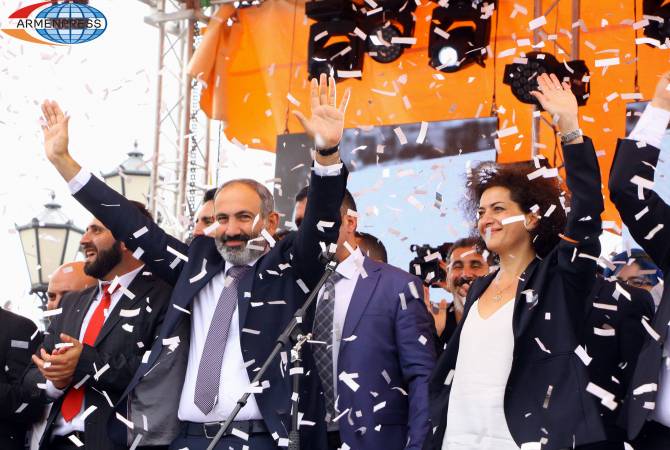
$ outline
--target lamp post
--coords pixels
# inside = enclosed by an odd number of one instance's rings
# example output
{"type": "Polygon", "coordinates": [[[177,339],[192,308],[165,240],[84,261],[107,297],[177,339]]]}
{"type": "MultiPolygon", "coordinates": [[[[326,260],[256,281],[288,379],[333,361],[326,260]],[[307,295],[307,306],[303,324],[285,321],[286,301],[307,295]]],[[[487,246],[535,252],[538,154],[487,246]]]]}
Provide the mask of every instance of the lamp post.
{"type": "Polygon", "coordinates": [[[55,202],[55,194],[51,192],[51,201],[45,204],[45,209],[28,223],[24,225],[15,225],[19,235],[29,274],[31,285],[31,293],[37,294],[44,306],[47,299],[46,293],[50,275],[61,265],[66,262],[75,260],[79,247],[80,240],[84,231],[76,227],[70,219],[65,216],[61,210],[61,205],[55,202]]]}
{"type": "Polygon", "coordinates": [[[143,160],[143,153],[137,150],[138,145],[136,140],[134,144],[134,150],[128,153],[128,158],[111,172],[102,175],[105,183],[130,200],[134,200],[146,205],[148,203],[148,199],[151,183],[151,169],[147,163],[143,160]]]}

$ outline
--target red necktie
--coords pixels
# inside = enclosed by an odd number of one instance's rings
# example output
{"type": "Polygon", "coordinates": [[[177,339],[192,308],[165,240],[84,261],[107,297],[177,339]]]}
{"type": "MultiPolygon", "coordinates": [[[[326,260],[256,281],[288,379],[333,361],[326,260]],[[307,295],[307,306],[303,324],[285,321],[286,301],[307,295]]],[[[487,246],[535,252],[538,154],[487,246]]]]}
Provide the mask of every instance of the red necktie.
{"type": "MultiPolygon", "coordinates": [[[[111,294],[108,290],[109,283],[103,284],[103,294],[100,302],[96,308],[90,320],[85,332],[82,344],[93,346],[103,326],[105,320],[104,311],[109,309],[111,302],[111,294]]],[[[63,401],[61,408],[61,414],[66,422],[70,422],[80,411],[83,403],[85,387],[83,386],[78,389],[73,387],[68,390],[63,401]]]]}

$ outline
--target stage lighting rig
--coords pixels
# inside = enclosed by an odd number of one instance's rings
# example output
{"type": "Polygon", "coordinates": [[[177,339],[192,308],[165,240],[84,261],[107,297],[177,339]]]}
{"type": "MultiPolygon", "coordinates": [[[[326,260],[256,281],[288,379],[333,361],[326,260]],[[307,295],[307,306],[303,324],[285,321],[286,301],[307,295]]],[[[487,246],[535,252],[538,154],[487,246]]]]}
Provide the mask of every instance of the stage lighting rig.
{"type": "Polygon", "coordinates": [[[584,106],[590,94],[589,70],[583,60],[578,60],[561,63],[552,55],[544,52],[532,52],[527,54],[524,63],[519,62],[506,65],[503,82],[511,87],[514,96],[523,103],[534,104],[541,108],[541,104],[529,93],[538,89],[537,78],[542,73],[553,73],[562,81],[569,81],[572,91],[575,95],[579,106],[584,106]]]}
{"type": "Polygon", "coordinates": [[[670,45],[670,42],[667,42],[670,37],[670,0],[644,0],[643,5],[643,15],[650,23],[644,27],[644,34],[648,37],[658,40],[660,45],[666,44],[670,45]]]}
{"type": "Polygon", "coordinates": [[[398,59],[403,53],[405,48],[411,46],[414,41],[415,18],[413,14],[417,6],[413,0],[367,0],[363,2],[359,0],[352,2],[352,8],[356,13],[359,28],[366,36],[366,50],[372,59],[381,63],[390,63],[398,59]]]}
{"type": "MultiPolygon", "coordinates": [[[[354,12],[351,7],[351,2],[342,0],[323,0],[305,2],[305,9],[307,16],[316,21],[310,28],[308,47],[308,70],[310,78],[317,77],[322,73],[334,76],[338,81],[345,72],[357,72],[362,71],[365,42],[356,33],[357,24],[354,18],[354,12]]],[[[350,73],[346,77],[352,78],[350,73]]],[[[360,75],[354,77],[360,79],[360,75]]]]}
{"type": "Polygon", "coordinates": [[[433,11],[431,22],[429,40],[429,64],[433,67],[444,72],[455,72],[474,63],[484,67],[487,55],[486,48],[489,43],[491,30],[491,18],[484,13],[484,9],[493,3],[492,1],[476,0],[450,0],[446,6],[438,6],[433,11]]]}

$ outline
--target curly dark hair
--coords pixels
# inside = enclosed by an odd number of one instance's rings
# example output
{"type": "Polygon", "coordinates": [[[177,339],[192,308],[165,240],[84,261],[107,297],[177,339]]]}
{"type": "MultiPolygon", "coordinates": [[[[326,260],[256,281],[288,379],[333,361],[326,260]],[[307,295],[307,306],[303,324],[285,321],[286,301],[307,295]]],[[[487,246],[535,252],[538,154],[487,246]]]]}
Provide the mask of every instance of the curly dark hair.
{"type": "Polygon", "coordinates": [[[493,187],[502,187],[508,189],[512,200],[517,204],[524,213],[535,212],[539,218],[538,226],[529,232],[534,250],[539,257],[545,257],[556,245],[560,240],[559,234],[563,232],[567,221],[565,209],[569,204],[569,196],[561,190],[561,179],[551,172],[545,172],[546,176],[538,175],[539,171],[551,169],[546,159],[537,158],[533,161],[499,164],[492,162],[482,162],[475,166],[468,174],[468,180],[466,190],[465,206],[468,216],[477,224],[477,213],[481,197],[486,190],[493,187]],[[554,210],[547,218],[545,214],[553,205],[554,210]]]}

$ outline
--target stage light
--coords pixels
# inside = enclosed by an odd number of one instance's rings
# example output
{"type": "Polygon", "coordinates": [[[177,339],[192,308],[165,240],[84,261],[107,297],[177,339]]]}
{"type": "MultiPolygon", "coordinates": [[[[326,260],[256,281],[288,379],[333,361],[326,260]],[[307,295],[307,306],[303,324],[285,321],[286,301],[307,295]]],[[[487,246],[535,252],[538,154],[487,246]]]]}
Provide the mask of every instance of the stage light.
{"type": "Polygon", "coordinates": [[[338,80],[342,78],[361,78],[365,42],[355,32],[357,26],[350,1],[342,0],[321,0],[305,2],[305,12],[307,16],[317,22],[311,25],[308,46],[308,70],[310,78],[317,77],[323,73],[334,76],[338,80]]]}
{"type": "Polygon", "coordinates": [[[458,65],[459,60],[458,55],[458,51],[454,48],[450,46],[444,46],[439,50],[438,55],[438,62],[440,67],[454,67],[458,65]]]}
{"type": "Polygon", "coordinates": [[[590,94],[589,70],[583,60],[578,60],[561,63],[551,54],[540,52],[531,52],[526,55],[525,63],[515,63],[506,65],[503,82],[511,87],[514,96],[523,103],[534,104],[541,107],[538,101],[529,93],[538,89],[537,76],[543,73],[554,73],[562,81],[568,81],[577,99],[579,107],[585,105],[590,94]]]}
{"type": "Polygon", "coordinates": [[[644,0],[643,5],[643,16],[649,23],[644,28],[644,33],[646,36],[659,41],[659,45],[665,44],[670,45],[670,42],[666,42],[670,37],[670,0],[644,0]]]}
{"type": "Polygon", "coordinates": [[[311,25],[310,30],[308,52],[308,69],[310,77],[318,77],[322,72],[333,76],[338,80],[342,78],[360,78],[363,65],[363,41],[353,33],[356,27],[355,22],[347,20],[318,22],[311,25]]]}
{"type": "Polygon", "coordinates": [[[413,37],[415,25],[413,13],[416,9],[416,2],[409,0],[389,0],[380,2],[370,1],[355,9],[359,29],[368,36],[366,40],[367,52],[371,58],[380,63],[390,63],[401,57],[405,48],[410,46],[416,41],[413,37]]]}
{"type": "Polygon", "coordinates": [[[470,1],[453,0],[446,7],[438,6],[433,11],[431,19],[428,50],[429,54],[429,64],[433,67],[444,72],[455,72],[471,64],[476,63],[484,67],[484,61],[487,55],[486,48],[490,39],[490,16],[484,19],[483,8],[489,3],[484,3],[480,0],[470,1]]]}

